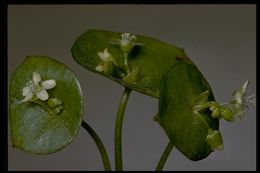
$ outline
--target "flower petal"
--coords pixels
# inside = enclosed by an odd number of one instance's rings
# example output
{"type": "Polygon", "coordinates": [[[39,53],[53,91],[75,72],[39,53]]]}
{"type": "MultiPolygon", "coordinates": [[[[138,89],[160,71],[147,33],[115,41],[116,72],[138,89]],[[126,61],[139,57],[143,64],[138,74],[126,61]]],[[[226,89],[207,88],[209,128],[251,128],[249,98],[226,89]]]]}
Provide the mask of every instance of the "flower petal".
{"type": "Polygon", "coordinates": [[[233,94],[233,96],[235,100],[235,102],[239,103],[237,104],[242,104],[243,102],[243,94],[241,92],[237,91],[233,94]]]}
{"type": "Polygon", "coordinates": [[[22,102],[26,102],[32,98],[33,97],[33,93],[28,93],[24,99],[20,101],[22,102]]]}
{"type": "Polygon", "coordinates": [[[48,80],[43,81],[42,85],[44,89],[50,89],[56,86],[56,81],[52,79],[48,80]]]}
{"type": "Polygon", "coordinates": [[[32,86],[30,85],[23,88],[23,92],[22,95],[24,96],[28,96],[26,95],[32,94],[32,86]]]}
{"type": "Polygon", "coordinates": [[[130,33],[123,33],[122,35],[121,33],[122,40],[128,40],[130,35],[130,33]]]}
{"type": "Polygon", "coordinates": [[[241,91],[242,93],[246,93],[245,92],[249,83],[248,79],[242,86],[241,91]]]}
{"type": "Polygon", "coordinates": [[[106,47],[105,50],[102,52],[98,52],[98,54],[101,60],[105,62],[108,61],[109,61],[109,57],[111,56],[106,47]]]}
{"type": "Polygon", "coordinates": [[[102,65],[98,65],[95,69],[96,71],[100,72],[104,71],[104,66],[102,65]]]}
{"type": "Polygon", "coordinates": [[[42,89],[44,90],[41,90],[41,91],[37,93],[37,96],[39,99],[44,101],[48,99],[49,96],[46,90],[42,89]]]}
{"type": "Polygon", "coordinates": [[[134,41],[138,38],[134,35],[133,35],[130,37],[130,41],[134,41]]]}
{"type": "Polygon", "coordinates": [[[37,84],[41,81],[41,77],[39,73],[35,72],[33,72],[33,81],[35,85],[39,85],[37,84]]]}

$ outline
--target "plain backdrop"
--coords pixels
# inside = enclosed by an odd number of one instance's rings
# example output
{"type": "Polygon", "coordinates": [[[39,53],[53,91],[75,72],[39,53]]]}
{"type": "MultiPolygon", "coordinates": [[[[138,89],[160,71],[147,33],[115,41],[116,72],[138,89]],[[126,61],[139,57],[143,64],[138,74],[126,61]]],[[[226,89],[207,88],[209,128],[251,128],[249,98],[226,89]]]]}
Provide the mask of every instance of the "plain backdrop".
{"type": "MultiPolygon", "coordinates": [[[[248,94],[256,93],[256,5],[8,5],[8,83],[15,69],[24,59],[28,54],[50,56],[65,64],[74,71],[80,82],[84,96],[84,118],[98,133],[106,146],[113,169],[114,167],[114,122],[118,104],[123,90],[122,86],[104,77],[86,70],[73,60],[70,50],[76,38],[89,29],[99,29],[140,34],[156,38],[185,49],[188,56],[199,68],[210,84],[217,101],[224,102],[232,99],[232,92],[238,89],[246,80],[250,81],[248,94]]],[[[123,152],[124,170],[154,170],[161,155],[168,142],[166,135],[159,125],[153,120],[158,108],[158,100],[140,93],[132,92],[126,111],[123,127],[123,152]]],[[[196,162],[186,159],[178,150],[174,149],[166,162],[164,170],[256,170],[256,107],[247,112],[243,120],[238,123],[232,123],[220,121],[220,129],[224,140],[225,150],[214,152],[205,159],[196,162]]],[[[8,138],[9,143],[8,148],[9,170],[103,170],[102,161],[96,146],[89,134],[81,128],[78,135],[74,141],[64,149],[54,154],[43,156],[33,155],[11,147],[10,132],[8,138]]]]}

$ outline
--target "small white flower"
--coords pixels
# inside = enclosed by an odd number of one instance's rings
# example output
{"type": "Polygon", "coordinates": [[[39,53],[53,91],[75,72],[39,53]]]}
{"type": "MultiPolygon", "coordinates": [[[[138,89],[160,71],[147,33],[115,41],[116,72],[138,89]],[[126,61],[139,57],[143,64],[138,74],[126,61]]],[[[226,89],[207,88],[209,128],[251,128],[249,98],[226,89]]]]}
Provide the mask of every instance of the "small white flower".
{"type": "Polygon", "coordinates": [[[28,101],[34,97],[32,96],[35,96],[41,100],[45,101],[46,100],[50,97],[49,96],[46,90],[54,88],[56,85],[56,81],[52,79],[43,81],[42,82],[40,74],[36,72],[34,72],[32,77],[32,81],[28,82],[26,86],[23,88],[23,92],[22,95],[26,97],[20,102],[24,102],[28,101]]]}
{"type": "Polygon", "coordinates": [[[130,33],[123,33],[125,34],[121,34],[122,40],[121,38],[121,42],[120,42],[122,46],[128,46],[129,44],[133,44],[134,46],[134,43],[136,40],[137,39],[135,35],[131,35],[130,33]]]}
{"type": "Polygon", "coordinates": [[[103,62],[112,61],[113,61],[113,57],[111,55],[108,51],[106,47],[105,50],[102,52],[98,52],[98,54],[100,58],[103,62]]]}
{"type": "Polygon", "coordinates": [[[234,92],[233,95],[234,98],[232,102],[233,103],[233,107],[235,112],[235,117],[239,117],[241,119],[242,117],[245,113],[245,108],[251,108],[248,105],[248,103],[255,103],[254,95],[252,95],[248,97],[246,97],[247,93],[246,92],[247,86],[248,88],[249,81],[247,80],[242,86],[240,90],[234,92]]]}
{"type": "Polygon", "coordinates": [[[120,45],[122,47],[130,47],[128,46],[132,47],[136,45],[140,46],[144,46],[145,45],[144,43],[140,43],[136,42],[137,38],[134,34],[128,33],[125,33],[121,34],[121,39],[112,38],[109,42],[109,43],[114,44],[120,45]]]}
{"type": "Polygon", "coordinates": [[[99,72],[105,71],[104,70],[104,66],[103,65],[100,65],[96,66],[95,70],[99,72]]]}
{"type": "Polygon", "coordinates": [[[246,95],[246,91],[249,81],[248,83],[248,79],[242,86],[240,90],[236,91],[233,93],[234,101],[239,104],[241,104],[245,103],[245,98],[244,96],[246,95]]]}
{"type": "Polygon", "coordinates": [[[135,43],[136,39],[137,39],[135,35],[131,35],[130,33],[125,33],[121,35],[120,46],[121,50],[124,52],[125,56],[131,52],[131,51],[136,44],[135,43]]]}
{"type": "Polygon", "coordinates": [[[103,72],[108,75],[111,75],[114,71],[116,65],[117,67],[117,64],[113,57],[111,55],[108,51],[106,47],[103,52],[98,52],[98,54],[100,58],[103,61],[101,62],[96,66],[95,70],[99,72],[103,72]]]}

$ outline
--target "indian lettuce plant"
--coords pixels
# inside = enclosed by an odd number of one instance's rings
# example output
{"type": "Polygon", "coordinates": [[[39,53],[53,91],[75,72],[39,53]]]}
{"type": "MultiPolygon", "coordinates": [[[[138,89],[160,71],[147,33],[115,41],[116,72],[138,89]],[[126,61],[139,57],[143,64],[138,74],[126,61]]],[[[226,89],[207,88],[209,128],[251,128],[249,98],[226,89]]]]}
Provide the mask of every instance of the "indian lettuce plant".
{"type": "MultiPolygon", "coordinates": [[[[100,30],[88,30],[76,39],[71,49],[72,56],[75,61],[86,69],[104,76],[121,85],[125,88],[118,106],[114,132],[114,139],[115,171],[123,171],[122,148],[122,129],[124,114],[131,91],[135,91],[158,99],[158,113],[154,116],[154,120],[165,132],[170,141],[154,169],[158,171],[162,170],[171,151],[175,147],[188,159],[194,161],[205,159],[214,151],[224,149],[224,142],[219,127],[220,120],[231,122],[240,120],[255,101],[255,95],[246,96],[249,81],[245,81],[241,87],[234,91],[232,100],[222,103],[215,100],[211,87],[197,66],[188,57],[183,49],[150,37],[139,35],[100,30]]],[[[43,155],[53,153],[61,150],[72,142],[77,135],[80,127],[84,128],[91,136],[95,142],[100,152],[105,170],[111,171],[112,169],[106,149],[95,130],[86,122],[82,120],[84,104],[80,83],[74,73],[64,64],[50,57],[35,55],[31,55],[26,57],[22,64],[18,67],[12,76],[9,88],[9,115],[12,143],[14,147],[30,153],[43,155]]]]}

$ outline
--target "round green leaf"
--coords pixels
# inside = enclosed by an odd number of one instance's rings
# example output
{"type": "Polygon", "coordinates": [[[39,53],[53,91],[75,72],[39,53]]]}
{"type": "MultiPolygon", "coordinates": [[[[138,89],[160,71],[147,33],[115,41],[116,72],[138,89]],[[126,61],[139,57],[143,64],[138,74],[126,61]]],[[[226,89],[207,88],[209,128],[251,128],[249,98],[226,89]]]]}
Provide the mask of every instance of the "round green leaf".
{"type": "Polygon", "coordinates": [[[211,89],[207,81],[195,66],[184,63],[177,63],[171,68],[162,81],[159,103],[159,110],[158,114],[155,118],[163,128],[170,139],[174,144],[178,150],[191,160],[200,160],[208,156],[212,151],[210,146],[206,140],[208,133],[208,129],[209,127],[215,130],[219,129],[219,120],[215,119],[210,116],[210,111],[208,110],[202,113],[196,112],[193,106],[209,101],[213,101],[214,99],[211,89]],[[205,94],[207,90],[209,95],[205,94]],[[206,101],[205,98],[209,98],[206,101]]]}
{"type": "MultiPolygon", "coordinates": [[[[63,64],[49,57],[37,56],[28,56],[20,66],[15,71],[11,79],[9,90],[9,116],[13,146],[27,152],[38,154],[47,154],[55,152],[63,148],[73,141],[77,134],[82,122],[83,106],[83,98],[79,82],[73,72],[63,64]],[[23,89],[29,81],[32,81],[32,75],[34,71],[40,74],[42,81],[52,79],[56,80],[56,85],[54,88],[47,90],[50,99],[55,97],[63,103],[55,110],[60,113],[54,114],[50,113],[44,106],[31,102],[20,102],[25,97],[22,95],[23,89]]],[[[47,106],[47,101],[45,101],[47,106]]]]}
{"type": "Polygon", "coordinates": [[[73,58],[75,59],[75,61],[87,69],[94,72],[105,76],[129,88],[150,96],[158,98],[159,94],[160,83],[161,79],[173,64],[174,64],[178,61],[184,61],[187,63],[192,63],[188,58],[185,53],[183,49],[166,43],[159,40],[144,36],[136,35],[138,44],[139,43],[145,44],[141,46],[136,45],[133,49],[129,55],[128,59],[128,63],[130,68],[132,72],[136,72],[141,69],[138,75],[138,80],[129,80],[129,78],[137,78],[137,77],[126,77],[126,80],[123,80],[117,76],[114,76],[110,74],[101,73],[95,70],[95,69],[100,62],[102,62],[99,56],[98,57],[98,52],[103,52],[106,47],[109,53],[113,56],[119,67],[126,71],[124,63],[124,55],[121,50],[119,45],[111,44],[111,40],[117,39],[120,40],[122,33],[116,32],[97,30],[89,30],[82,34],[75,42],[71,50],[73,58]]]}

